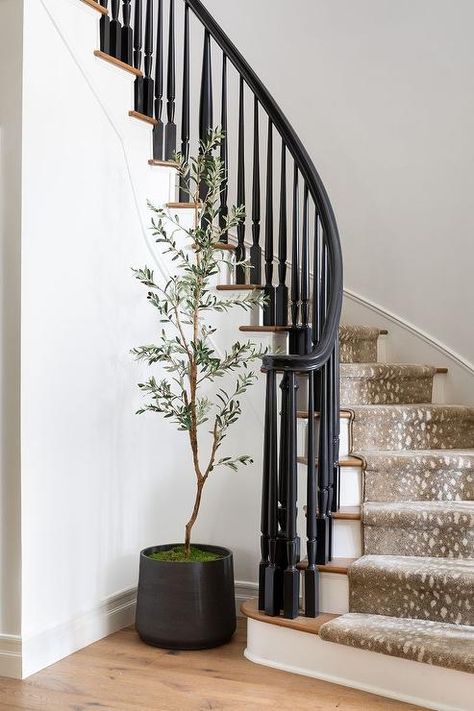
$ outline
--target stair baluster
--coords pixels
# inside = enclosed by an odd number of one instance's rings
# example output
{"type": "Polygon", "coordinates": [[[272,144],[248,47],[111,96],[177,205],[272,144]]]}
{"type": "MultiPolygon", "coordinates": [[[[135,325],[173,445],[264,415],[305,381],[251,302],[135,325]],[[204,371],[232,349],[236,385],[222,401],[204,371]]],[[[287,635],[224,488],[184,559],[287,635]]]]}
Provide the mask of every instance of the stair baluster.
{"type": "Polygon", "coordinates": [[[111,0],[111,11],[110,34],[110,55],[118,59],[121,59],[121,24],[119,20],[119,0],[111,0]]]}
{"type": "Polygon", "coordinates": [[[163,102],[164,55],[163,42],[163,0],[158,0],[157,34],[156,45],[155,78],[155,98],[154,107],[155,118],[157,122],[153,129],[153,160],[163,160],[164,125],[162,120],[163,102]]]}
{"type": "Polygon", "coordinates": [[[277,408],[276,375],[274,371],[267,374],[267,386],[265,416],[265,428],[267,432],[266,467],[265,474],[268,480],[268,528],[269,544],[268,564],[265,570],[264,604],[266,614],[273,616],[280,615],[280,597],[278,585],[277,553],[278,531],[278,470],[277,447],[277,408]]]}
{"type": "MultiPolygon", "coordinates": [[[[107,54],[110,54],[110,18],[108,14],[103,14],[100,19],[100,47],[101,51],[107,54]]],[[[100,5],[106,9],[108,9],[108,0],[100,0],[100,5]]]]}
{"type": "Polygon", "coordinates": [[[144,54],[144,68],[143,91],[143,100],[142,113],[151,117],[153,116],[154,82],[152,77],[153,57],[153,8],[154,4],[153,0],[147,0],[146,10],[145,31],[144,54]]]}
{"type": "Polygon", "coordinates": [[[175,0],[170,0],[169,7],[169,23],[168,46],[167,86],[167,121],[164,132],[165,154],[165,160],[171,161],[176,153],[176,135],[177,131],[175,121],[176,76],[175,55],[175,0]]]}
{"type": "MultiPolygon", "coordinates": [[[[122,13],[123,23],[121,31],[121,60],[127,64],[132,65],[133,48],[134,34],[137,35],[137,15],[139,15],[139,24],[141,29],[141,0],[135,0],[135,19],[134,32],[132,31],[131,22],[131,0],[123,0],[122,9],[122,13]]],[[[137,69],[141,65],[135,65],[137,69]]]]}
{"type": "MultiPolygon", "coordinates": [[[[182,104],[181,133],[181,154],[184,161],[188,161],[189,155],[190,125],[190,63],[189,40],[189,7],[186,2],[184,12],[184,38],[183,61],[183,81],[182,104]]],[[[189,181],[186,176],[180,176],[180,183],[179,202],[184,203],[189,202],[190,198],[189,189],[189,181]]]]}
{"type": "Polygon", "coordinates": [[[308,416],[307,439],[307,505],[306,522],[307,544],[307,557],[308,563],[304,577],[305,603],[305,616],[313,618],[319,616],[319,572],[316,566],[316,505],[317,495],[315,453],[315,417],[314,396],[315,390],[314,373],[310,372],[308,376],[308,416]]]}
{"type": "Polygon", "coordinates": [[[279,239],[278,248],[278,284],[276,288],[275,309],[275,323],[279,326],[286,326],[288,323],[288,288],[286,284],[287,268],[287,241],[288,237],[287,220],[287,192],[286,159],[286,146],[282,140],[281,157],[281,174],[280,197],[279,239]]]}
{"type": "MultiPolygon", "coordinates": [[[[244,114],[244,81],[242,76],[239,83],[239,117],[238,140],[238,158],[237,181],[237,202],[238,206],[245,205],[245,143],[244,114]]],[[[243,262],[246,258],[245,235],[246,229],[245,220],[242,220],[237,228],[237,237],[236,262],[243,262]]],[[[236,284],[246,284],[246,267],[242,264],[237,264],[236,269],[236,284]]]]}
{"type": "Polygon", "coordinates": [[[300,252],[299,233],[300,229],[299,202],[299,172],[296,163],[294,165],[293,190],[293,206],[292,229],[292,251],[290,305],[292,330],[290,333],[290,353],[299,353],[299,347],[297,331],[297,327],[299,322],[300,292],[300,269],[299,260],[300,252]]]}
{"type": "Polygon", "coordinates": [[[265,222],[265,282],[264,291],[266,298],[266,303],[263,309],[263,323],[267,326],[273,326],[275,323],[275,291],[273,283],[274,238],[273,221],[273,123],[269,117],[268,122],[267,157],[266,176],[266,199],[265,222]]]}
{"type": "Polygon", "coordinates": [[[261,284],[261,261],[260,234],[261,204],[260,165],[260,149],[259,126],[259,105],[257,97],[254,97],[254,137],[253,160],[252,204],[252,245],[250,251],[250,262],[251,266],[250,279],[250,284],[261,284]]]}
{"type": "MultiPolygon", "coordinates": [[[[133,42],[133,54],[131,48],[132,42],[130,42],[130,50],[128,47],[124,48],[123,40],[124,34],[122,37],[122,58],[127,53],[128,56],[127,63],[132,64],[132,54],[133,56],[133,66],[137,69],[141,69],[142,59],[142,0],[135,0],[134,21],[134,29],[132,38],[133,42]]],[[[135,111],[144,114],[144,81],[143,77],[136,77],[134,84],[134,101],[135,111]]]]}
{"type": "Polygon", "coordinates": [[[299,589],[300,575],[296,567],[298,560],[298,544],[296,523],[297,519],[297,446],[296,429],[297,419],[296,392],[298,388],[295,372],[291,371],[287,374],[286,383],[282,397],[288,399],[286,423],[282,421],[281,427],[285,429],[287,457],[285,464],[286,486],[286,512],[284,534],[286,553],[286,567],[283,574],[283,614],[285,618],[293,619],[298,616],[299,602],[299,589]]]}
{"type": "Polygon", "coordinates": [[[302,232],[301,272],[301,334],[298,352],[304,354],[312,352],[312,343],[311,330],[309,326],[310,283],[309,256],[309,195],[307,186],[305,183],[303,201],[302,232]]]}
{"type": "Polygon", "coordinates": [[[220,158],[225,178],[222,185],[220,198],[219,221],[220,229],[224,231],[220,238],[220,242],[228,243],[228,232],[226,228],[228,213],[228,134],[227,84],[227,57],[223,52],[222,61],[221,98],[221,129],[223,134],[220,146],[220,158]]]}

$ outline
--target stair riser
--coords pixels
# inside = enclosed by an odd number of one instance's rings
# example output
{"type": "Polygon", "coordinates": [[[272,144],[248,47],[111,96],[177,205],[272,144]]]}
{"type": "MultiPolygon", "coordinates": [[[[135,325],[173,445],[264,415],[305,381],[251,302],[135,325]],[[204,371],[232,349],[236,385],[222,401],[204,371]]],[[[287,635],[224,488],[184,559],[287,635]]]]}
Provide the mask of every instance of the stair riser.
{"type": "MultiPolygon", "coordinates": [[[[340,418],[340,435],[339,458],[341,459],[348,456],[350,449],[350,421],[346,418],[340,418]]],[[[298,419],[297,436],[297,451],[299,457],[307,457],[307,421],[303,419],[298,419]]],[[[315,425],[315,441],[318,441],[319,425],[318,421],[316,418],[315,425]]]]}
{"type": "Polygon", "coordinates": [[[369,450],[398,451],[404,450],[470,448],[474,447],[474,415],[465,413],[457,412],[448,417],[439,416],[424,408],[409,412],[396,410],[389,415],[386,410],[378,411],[374,408],[370,408],[368,412],[361,414],[357,412],[353,423],[352,434],[352,444],[354,452],[369,450]]]}
{"type": "MultiPolygon", "coordinates": [[[[340,507],[351,507],[360,506],[362,499],[362,471],[360,467],[340,467],[340,507]]],[[[299,463],[298,466],[298,505],[302,510],[306,503],[306,485],[307,465],[299,463]]]]}
{"type": "Polygon", "coordinates": [[[370,363],[377,362],[377,339],[379,338],[375,337],[371,339],[354,339],[348,342],[341,342],[340,347],[340,359],[341,363],[370,363]]]}
{"type": "Polygon", "coordinates": [[[350,612],[384,615],[399,618],[409,618],[467,625],[474,625],[474,603],[472,596],[474,580],[442,576],[438,577],[419,575],[409,575],[395,572],[383,573],[378,570],[376,574],[362,575],[354,569],[350,574],[350,612]]]}
{"type": "MultiPolygon", "coordinates": [[[[360,521],[335,519],[333,522],[333,558],[359,558],[362,554],[362,531],[360,521]]],[[[298,518],[298,533],[301,543],[300,558],[305,558],[307,553],[306,548],[306,518],[303,510],[303,506],[300,507],[298,518]]]]}
{"type": "Polygon", "coordinates": [[[429,469],[420,468],[419,472],[408,470],[376,470],[366,471],[364,475],[364,501],[380,502],[427,501],[474,501],[474,471],[429,469]]]}
{"type": "Polygon", "coordinates": [[[395,404],[428,403],[432,401],[433,385],[433,377],[394,379],[383,379],[349,378],[341,377],[341,402],[343,406],[373,404],[395,404]]]}
{"type": "Polygon", "coordinates": [[[458,526],[445,526],[439,529],[419,529],[413,528],[409,529],[364,525],[364,554],[441,557],[456,558],[474,558],[474,528],[458,526]]]}

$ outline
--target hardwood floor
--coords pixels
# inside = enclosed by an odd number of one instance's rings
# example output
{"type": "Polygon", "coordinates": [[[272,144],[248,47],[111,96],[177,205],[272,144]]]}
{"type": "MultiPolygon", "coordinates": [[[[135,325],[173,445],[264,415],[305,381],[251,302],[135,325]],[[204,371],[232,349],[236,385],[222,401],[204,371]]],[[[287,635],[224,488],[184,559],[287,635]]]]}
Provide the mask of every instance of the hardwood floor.
{"type": "Polygon", "coordinates": [[[141,643],[132,629],[123,630],[75,654],[22,682],[0,678],[0,711],[28,710],[35,711],[201,711],[207,710],[260,711],[275,709],[282,711],[320,710],[355,711],[421,711],[419,707],[385,699],[339,686],[258,666],[244,659],[242,655],[245,644],[245,621],[239,620],[238,631],[232,643],[218,649],[201,652],[169,652],[149,647],[141,643]]]}

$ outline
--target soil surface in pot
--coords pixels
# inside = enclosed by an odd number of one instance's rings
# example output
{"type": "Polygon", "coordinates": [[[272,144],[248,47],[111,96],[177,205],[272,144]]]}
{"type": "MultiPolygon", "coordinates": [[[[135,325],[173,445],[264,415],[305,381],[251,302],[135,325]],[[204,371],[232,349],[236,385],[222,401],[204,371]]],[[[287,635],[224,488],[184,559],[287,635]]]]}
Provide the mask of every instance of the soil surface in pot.
{"type": "Polygon", "coordinates": [[[223,557],[222,555],[208,551],[203,550],[192,545],[189,557],[186,556],[184,544],[167,550],[161,550],[148,554],[149,558],[156,560],[168,562],[179,562],[183,563],[192,562],[208,562],[217,560],[223,557]]]}

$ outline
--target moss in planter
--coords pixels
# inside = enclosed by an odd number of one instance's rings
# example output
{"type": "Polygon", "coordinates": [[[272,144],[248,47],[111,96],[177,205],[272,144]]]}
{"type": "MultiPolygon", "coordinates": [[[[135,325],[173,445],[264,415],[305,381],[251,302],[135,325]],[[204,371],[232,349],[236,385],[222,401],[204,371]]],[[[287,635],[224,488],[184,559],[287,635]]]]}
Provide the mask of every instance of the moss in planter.
{"type": "Polygon", "coordinates": [[[191,545],[191,553],[189,559],[185,554],[185,549],[184,545],[180,545],[167,550],[159,551],[149,554],[149,557],[156,560],[168,562],[207,562],[216,560],[222,558],[222,555],[202,550],[191,545]]]}

